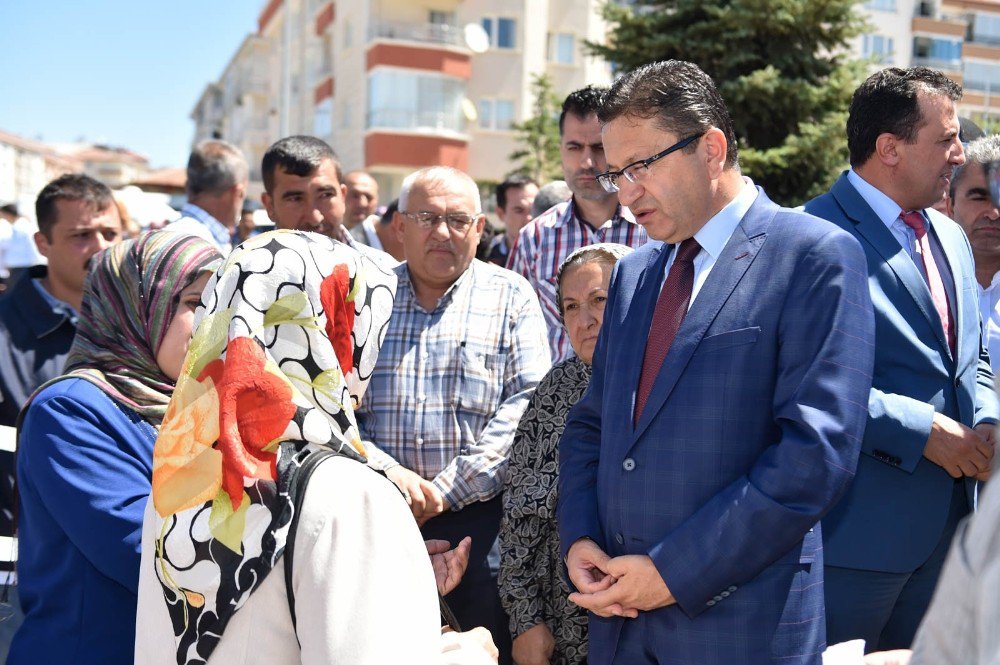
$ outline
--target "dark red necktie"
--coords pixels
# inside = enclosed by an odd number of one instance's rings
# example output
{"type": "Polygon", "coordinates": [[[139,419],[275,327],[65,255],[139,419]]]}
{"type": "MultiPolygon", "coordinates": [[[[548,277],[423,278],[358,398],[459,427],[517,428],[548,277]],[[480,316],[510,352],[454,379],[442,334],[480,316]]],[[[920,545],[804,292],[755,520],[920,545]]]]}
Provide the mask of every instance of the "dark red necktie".
{"type": "Polygon", "coordinates": [[[924,219],[921,213],[917,211],[901,212],[900,216],[904,223],[914,231],[917,241],[917,252],[921,257],[933,302],[941,320],[946,338],[953,354],[955,353],[955,333],[954,324],[948,304],[944,283],[932,252],[924,219]]]}
{"type": "Polygon", "coordinates": [[[662,364],[687,312],[692,293],[694,281],[694,259],[702,248],[694,238],[689,238],[680,244],[674,261],[669,270],[667,278],[659,294],[647,340],[635,403],[634,424],[638,423],[662,364]]]}

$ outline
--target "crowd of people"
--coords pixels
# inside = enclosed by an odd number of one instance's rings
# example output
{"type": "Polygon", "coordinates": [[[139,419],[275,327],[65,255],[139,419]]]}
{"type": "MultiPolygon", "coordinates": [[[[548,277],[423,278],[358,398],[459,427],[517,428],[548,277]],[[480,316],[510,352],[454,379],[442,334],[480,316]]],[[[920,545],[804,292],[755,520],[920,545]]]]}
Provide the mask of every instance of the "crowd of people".
{"type": "Polygon", "coordinates": [[[345,173],[332,146],[312,136],[281,137],[263,155],[261,204],[276,230],[259,234],[246,195],[249,166],[237,147],[216,139],[197,144],[187,164],[187,204],[164,230],[138,232],[105,184],[84,175],[62,175],[37,195],[34,244],[47,263],[13,269],[0,304],[0,421],[17,443],[0,450],[0,549],[6,615],[0,621],[0,654],[11,663],[164,663],[738,664],[845,664],[986,663],[1000,657],[998,611],[989,586],[1000,570],[995,550],[1000,494],[988,488],[1000,410],[990,361],[1000,356],[1000,210],[990,196],[986,167],[1000,159],[1000,136],[969,139],[956,114],[961,88],[936,70],[888,68],[872,75],[855,91],[846,126],[851,165],[826,193],[796,209],[781,207],[742,173],[733,122],[713,80],[692,63],[666,60],[624,74],[608,89],[589,86],[566,96],[559,122],[564,180],[545,184],[515,173],[494,190],[499,231],[491,231],[477,182],[458,169],[431,163],[406,177],[383,210],[377,181],[362,170],[345,173]],[[853,659],[843,647],[864,640],[853,659]]]}

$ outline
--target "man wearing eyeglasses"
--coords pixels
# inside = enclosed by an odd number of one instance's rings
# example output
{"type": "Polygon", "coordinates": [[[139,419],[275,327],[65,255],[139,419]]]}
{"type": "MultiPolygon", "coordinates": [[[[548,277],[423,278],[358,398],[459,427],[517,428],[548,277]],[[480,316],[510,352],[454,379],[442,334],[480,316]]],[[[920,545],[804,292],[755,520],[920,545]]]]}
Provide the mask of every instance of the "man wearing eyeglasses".
{"type": "Polygon", "coordinates": [[[565,182],[573,193],[572,198],[547,210],[523,227],[518,234],[508,256],[507,267],[527,279],[537,294],[548,328],[549,342],[554,364],[560,362],[573,354],[556,298],[557,273],[562,262],[577,249],[591,244],[609,242],[636,248],[646,243],[648,235],[636,223],[628,209],[620,205],[615,196],[597,182],[595,176],[605,170],[606,164],[597,112],[605,88],[587,86],[568,95],[564,102],[559,122],[561,159],[565,182]]]}
{"type": "Polygon", "coordinates": [[[429,167],[405,178],[392,224],[403,245],[406,261],[396,268],[398,283],[393,312],[366,396],[357,413],[362,438],[366,443],[371,465],[383,471],[401,489],[426,539],[443,539],[455,544],[468,535],[473,539],[468,569],[460,585],[446,599],[462,627],[485,626],[491,630],[503,662],[510,662],[511,643],[507,618],[500,604],[496,581],[499,565],[497,539],[501,514],[502,474],[515,431],[532,391],[550,366],[545,324],[535,295],[525,279],[503,268],[473,259],[485,222],[477,185],[468,175],[448,167],[429,167]]]}
{"type": "Polygon", "coordinates": [[[619,262],[610,287],[589,390],[571,413],[560,445],[559,536],[575,592],[569,598],[590,611],[589,664],[818,664],[825,646],[820,521],[849,484],[859,453],[871,380],[874,328],[866,281],[864,255],[857,241],[831,223],[778,206],[741,174],[732,119],[711,79],[692,63],[669,61],[644,66],[615,81],[599,112],[609,171],[597,176],[655,240],[619,262]]]}

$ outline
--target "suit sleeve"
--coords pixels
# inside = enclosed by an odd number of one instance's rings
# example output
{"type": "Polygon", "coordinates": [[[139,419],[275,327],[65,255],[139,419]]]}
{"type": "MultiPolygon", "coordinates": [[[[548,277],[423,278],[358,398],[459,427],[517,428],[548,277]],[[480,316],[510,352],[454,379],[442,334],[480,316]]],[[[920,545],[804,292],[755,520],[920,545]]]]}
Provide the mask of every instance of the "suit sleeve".
{"type": "MultiPolygon", "coordinates": [[[[931,404],[905,395],[886,392],[872,388],[869,399],[869,417],[862,448],[863,453],[881,458],[875,454],[876,448],[885,453],[898,457],[898,467],[907,472],[912,473],[922,458],[930,434],[935,411],[931,404]]],[[[971,423],[964,424],[996,423],[1000,417],[989,356],[982,339],[982,322],[976,339],[978,350],[973,387],[974,413],[971,423]]],[[[956,229],[957,234],[962,240],[963,267],[971,273],[973,264],[971,248],[964,233],[956,229]]],[[[962,284],[956,278],[956,290],[962,290],[962,284]]]]}
{"type": "Polygon", "coordinates": [[[869,296],[865,258],[857,240],[842,231],[834,231],[819,239],[797,262],[777,327],[778,363],[773,400],[773,418],[779,434],[744,475],[719,492],[688,519],[647,552],[683,611],[692,617],[705,610],[715,594],[748,581],[794,548],[844,493],[855,472],[866,418],[874,354],[874,316],[869,296]]]}
{"type": "MultiPolygon", "coordinates": [[[[598,518],[596,485],[600,451],[602,406],[604,398],[603,386],[607,359],[607,326],[602,324],[592,361],[592,376],[587,390],[582,398],[569,412],[566,426],[559,444],[559,472],[557,514],[561,554],[564,559],[572,544],[583,537],[589,538],[604,548],[602,532],[598,518]]],[[[611,276],[603,321],[613,320],[617,300],[618,270],[617,264],[611,276]]]]}

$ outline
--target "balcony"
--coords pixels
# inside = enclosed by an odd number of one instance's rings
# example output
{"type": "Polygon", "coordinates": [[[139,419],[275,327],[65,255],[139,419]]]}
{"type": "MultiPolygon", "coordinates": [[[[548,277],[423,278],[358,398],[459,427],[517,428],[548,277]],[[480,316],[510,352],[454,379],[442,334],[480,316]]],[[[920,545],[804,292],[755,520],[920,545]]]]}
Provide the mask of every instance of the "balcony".
{"type": "Polygon", "coordinates": [[[464,130],[464,120],[460,113],[454,112],[432,111],[422,111],[418,112],[402,109],[378,109],[367,113],[367,128],[372,129],[392,129],[417,132],[450,133],[461,134],[464,130]]]}
{"type": "Polygon", "coordinates": [[[912,20],[911,28],[914,33],[920,33],[938,36],[944,36],[954,38],[964,39],[968,28],[967,23],[963,21],[943,18],[934,18],[919,16],[915,16],[912,20]]]}
{"type": "Polygon", "coordinates": [[[456,26],[447,24],[417,23],[394,21],[373,21],[369,30],[369,42],[378,39],[398,40],[433,45],[441,45],[466,49],[462,30],[456,26]]]}

